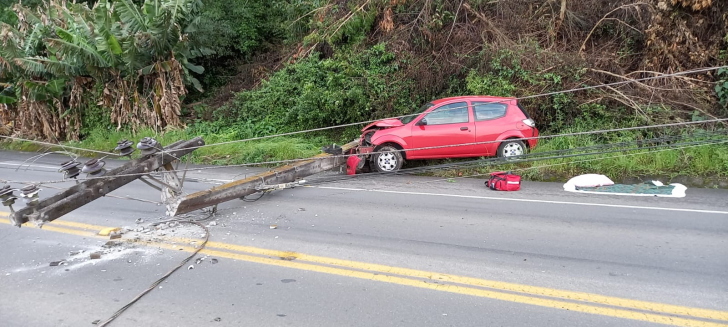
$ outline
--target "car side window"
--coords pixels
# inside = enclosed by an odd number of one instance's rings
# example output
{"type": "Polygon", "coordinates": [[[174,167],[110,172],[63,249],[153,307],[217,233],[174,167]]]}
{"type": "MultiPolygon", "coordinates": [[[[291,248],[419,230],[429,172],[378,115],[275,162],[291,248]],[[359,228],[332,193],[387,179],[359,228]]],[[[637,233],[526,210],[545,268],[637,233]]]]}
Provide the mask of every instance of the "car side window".
{"type": "Polygon", "coordinates": [[[474,110],[475,121],[491,120],[503,117],[506,115],[507,108],[507,104],[500,103],[484,102],[472,102],[474,110]]]}
{"type": "Polygon", "coordinates": [[[466,102],[459,102],[455,103],[444,105],[427,114],[424,118],[427,122],[427,125],[438,125],[460,123],[464,123],[469,122],[468,106],[466,102]]]}

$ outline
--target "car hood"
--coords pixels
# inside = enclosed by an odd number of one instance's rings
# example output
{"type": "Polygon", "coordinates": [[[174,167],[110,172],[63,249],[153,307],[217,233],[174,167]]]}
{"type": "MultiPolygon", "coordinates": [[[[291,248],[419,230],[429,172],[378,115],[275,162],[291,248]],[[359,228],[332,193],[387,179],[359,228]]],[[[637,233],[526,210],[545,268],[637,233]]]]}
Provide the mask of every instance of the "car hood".
{"type": "Polygon", "coordinates": [[[385,119],[370,124],[363,128],[362,131],[365,131],[372,128],[373,127],[384,127],[382,128],[398,127],[403,126],[402,122],[398,119],[385,119]]]}

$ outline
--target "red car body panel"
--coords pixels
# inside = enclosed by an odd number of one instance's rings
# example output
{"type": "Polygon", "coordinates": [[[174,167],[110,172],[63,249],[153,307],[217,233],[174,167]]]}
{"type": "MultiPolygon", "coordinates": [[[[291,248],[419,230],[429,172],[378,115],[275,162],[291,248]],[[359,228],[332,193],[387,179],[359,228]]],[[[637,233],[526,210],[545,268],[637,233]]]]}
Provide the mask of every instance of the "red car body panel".
{"type": "MultiPolygon", "coordinates": [[[[515,98],[509,98],[486,96],[463,96],[440,99],[430,102],[431,106],[410,121],[404,123],[399,119],[388,119],[369,124],[364,128],[360,143],[362,148],[367,149],[388,143],[395,143],[404,150],[406,159],[427,159],[490,156],[496,155],[500,141],[511,138],[529,138],[538,136],[538,128],[529,126],[523,121],[530,119],[519,106],[515,98]],[[442,111],[430,116],[426,125],[418,124],[421,120],[438,109],[442,111]],[[487,116],[505,107],[505,112],[500,116],[487,116]],[[482,116],[476,117],[474,102],[477,107],[482,116]],[[467,108],[467,122],[465,118],[464,108],[467,108]],[[449,117],[446,111],[453,112],[449,117]],[[452,119],[452,124],[446,119],[452,119]],[[493,104],[500,105],[493,108],[493,104]]],[[[531,150],[537,145],[537,138],[524,141],[531,150]]]]}
{"type": "Polygon", "coordinates": [[[372,127],[376,126],[377,127],[396,127],[403,126],[402,122],[398,119],[385,119],[370,124],[363,128],[362,131],[364,131],[371,128],[372,127]]]}

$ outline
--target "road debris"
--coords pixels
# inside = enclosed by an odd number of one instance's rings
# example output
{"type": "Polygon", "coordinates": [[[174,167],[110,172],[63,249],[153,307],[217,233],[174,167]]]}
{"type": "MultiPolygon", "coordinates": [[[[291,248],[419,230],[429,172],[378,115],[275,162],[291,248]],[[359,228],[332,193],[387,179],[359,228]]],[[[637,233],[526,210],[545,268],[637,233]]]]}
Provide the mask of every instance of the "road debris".
{"type": "Polygon", "coordinates": [[[211,261],[212,264],[216,264],[218,263],[218,259],[212,258],[211,261]]]}
{"type": "Polygon", "coordinates": [[[217,225],[217,221],[213,221],[209,223],[207,227],[215,226],[217,225]]]}
{"type": "Polygon", "coordinates": [[[64,265],[67,263],[63,260],[58,261],[50,262],[49,266],[55,266],[64,265]]]}
{"type": "Polygon", "coordinates": [[[275,225],[270,225],[270,229],[277,229],[278,226],[274,224],[275,225]]]}
{"type": "Polygon", "coordinates": [[[221,320],[221,318],[219,317],[217,317],[215,318],[214,319],[215,322],[220,322],[221,320]]]}
{"type": "Polygon", "coordinates": [[[194,265],[190,265],[189,267],[188,265],[188,270],[190,270],[194,269],[194,265]]]}
{"type": "Polygon", "coordinates": [[[101,257],[101,253],[97,252],[95,252],[90,254],[90,259],[100,259],[101,257]]]}
{"type": "Polygon", "coordinates": [[[140,218],[136,219],[135,223],[138,224],[140,224],[144,222],[144,219],[140,218]]]}

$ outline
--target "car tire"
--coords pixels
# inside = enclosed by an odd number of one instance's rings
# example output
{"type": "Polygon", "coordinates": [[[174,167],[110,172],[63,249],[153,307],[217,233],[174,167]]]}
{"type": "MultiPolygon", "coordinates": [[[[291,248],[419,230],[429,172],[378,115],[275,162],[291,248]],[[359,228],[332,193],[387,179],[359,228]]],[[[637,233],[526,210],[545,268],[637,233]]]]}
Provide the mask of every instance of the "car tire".
{"type": "Polygon", "coordinates": [[[374,149],[377,153],[372,156],[372,160],[369,165],[374,168],[377,172],[384,173],[389,173],[398,171],[403,165],[404,161],[401,151],[393,146],[387,145],[374,149]]]}
{"type": "Polygon", "coordinates": [[[504,140],[499,146],[497,152],[497,157],[504,158],[509,158],[515,156],[523,155],[527,153],[527,149],[523,141],[517,140],[504,140]]]}

